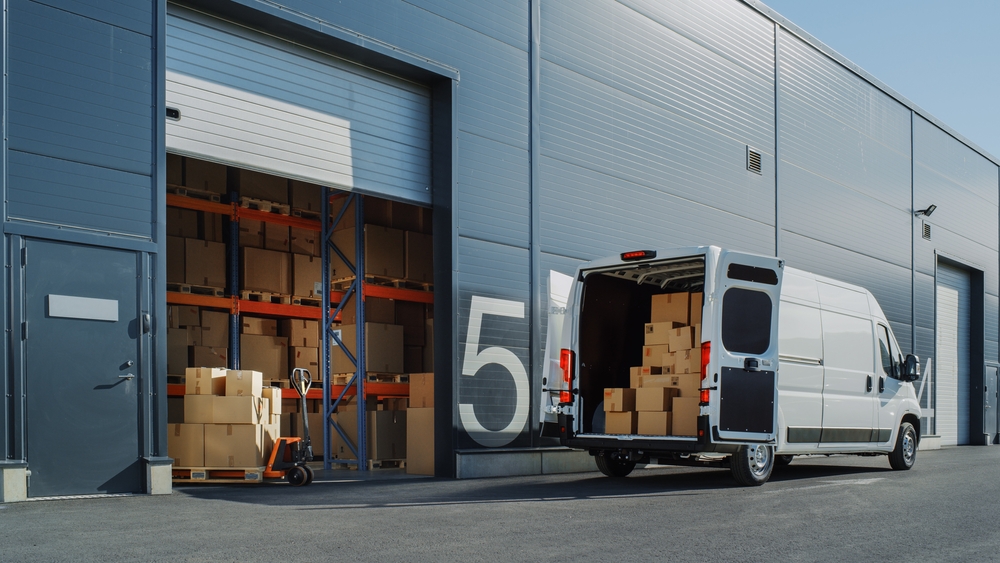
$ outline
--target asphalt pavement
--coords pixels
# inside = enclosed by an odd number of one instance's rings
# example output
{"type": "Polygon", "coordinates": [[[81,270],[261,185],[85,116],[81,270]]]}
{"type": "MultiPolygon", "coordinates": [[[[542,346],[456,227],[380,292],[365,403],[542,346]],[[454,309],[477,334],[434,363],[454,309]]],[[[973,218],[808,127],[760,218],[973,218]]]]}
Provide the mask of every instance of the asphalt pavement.
{"type": "Polygon", "coordinates": [[[641,468],[625,479],[608,479],[597,473],[463,480],[412,478],[388,471],[366,480],[346,469],[321,473],[310,487],[295,488],[282,484],[177,487],[172,495],[45,501],[0,505],[0,561],[381,561],[661,561],[1000,561],[1000,447],[971,446],[919,452],[914,470],[892,472],[885,457],[799,457],[762,487],[739,488],[725,469],[641,468]]]}

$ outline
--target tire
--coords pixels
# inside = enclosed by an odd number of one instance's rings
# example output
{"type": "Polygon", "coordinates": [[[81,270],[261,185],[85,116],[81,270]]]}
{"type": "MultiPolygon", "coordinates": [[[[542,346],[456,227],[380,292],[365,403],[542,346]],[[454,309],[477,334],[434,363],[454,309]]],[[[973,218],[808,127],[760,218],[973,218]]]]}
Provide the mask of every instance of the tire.
{"type": "Polygon", "coordinates": [[[903,422],[900,427],[898,433],[895,447],[889,455],[889,463],[893,470],[909,470],[914,465],[917,452],[917,441],[915,429],[911,423],[907,422],[903,422]]]}
{"type": "Polygon", "coordinates": [[[315,475],[314,470],[308,466],[302,466],[305,470],[307,474],[307,477],[305,485],[308,485],[312,483],[314,479],[315,475]]]}
{"type": "Polygon", "coordinates": [[[296,487],[307,485],[308,473],[302,466],[294,466],[287,471],[286,475],[286,479],[289,484],[296,487]]]}
{"type": "Polygon", "coordinates": [[[789,465],[793,461],[794,457],[793,455],[775,455],[775,467],[783,467],[789,465]]]}
{"type": "Polygon", "coordinates": [[[741,446],[738,452],[730,456],[730,466],[733,477],[742,486],[759,486],[765,483],[771,475],[774,465],[775,459],[772,446],[757,445],[755,446],[741,446]]]}
{"type": "Polygon", "coordinates": [[[619,459],[607,452],[600,452],[595,457],[596,464],[598,468],[604,475],[614,478],[620,478],[625,477],[631,473],[635,467],[637,462],[619,459]]]}

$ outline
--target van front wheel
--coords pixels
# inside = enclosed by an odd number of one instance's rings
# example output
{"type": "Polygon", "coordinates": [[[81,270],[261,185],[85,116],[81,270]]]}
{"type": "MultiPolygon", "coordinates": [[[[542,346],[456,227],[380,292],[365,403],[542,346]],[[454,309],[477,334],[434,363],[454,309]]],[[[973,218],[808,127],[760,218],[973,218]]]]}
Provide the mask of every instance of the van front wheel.
{"type": "Polygon", "coordinates": [[[915,461],[917,447],[916,432],[912,424],[908,422],[903,422],[900,427],[897,437],[895,448],[889,455],[890,466],[895,470],[908,470],[914,465],[915,461]]]}
{"type": "Polygon", "coordinates": [[[748,445],[740,447],[739,451],[730,457],[730,467],[734,478],[741,486],[759,486],[767,482],[772,472],[774,464],[774,455],[772,447],[763,445],[748,445]]]}
{"type": "Polygon", "coordinates": [[[609,452],[600,452],[595,457],[596,464],[599,470],[605,475],[609,477],[619,478],[624,477],[630,474],[636,466],[636,462],[613,455],[609,452]]]}

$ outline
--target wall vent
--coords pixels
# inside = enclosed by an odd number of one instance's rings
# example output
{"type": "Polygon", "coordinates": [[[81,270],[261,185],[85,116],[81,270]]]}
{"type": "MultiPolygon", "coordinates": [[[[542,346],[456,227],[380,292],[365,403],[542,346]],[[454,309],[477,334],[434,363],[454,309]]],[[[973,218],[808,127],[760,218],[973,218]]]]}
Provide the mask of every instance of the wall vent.
{"type": "Polygon", "coordinates": [[[922,238],[926,240],[931,240],[931,226],[926,222],[922,222],[922,238]]]}
{"type": "Polygon", "coordinates": [[[752,148],[747,145],[747,168],[748,170],[757,174],[762,174],[761,161],[761,153],[752,148]]]}

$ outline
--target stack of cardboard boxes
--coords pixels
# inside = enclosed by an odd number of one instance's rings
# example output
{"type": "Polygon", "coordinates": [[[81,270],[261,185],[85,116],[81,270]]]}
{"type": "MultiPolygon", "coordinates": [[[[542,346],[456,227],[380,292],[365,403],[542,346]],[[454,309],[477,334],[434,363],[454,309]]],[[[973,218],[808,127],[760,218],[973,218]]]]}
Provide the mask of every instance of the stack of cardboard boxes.
{"type": "Polygon", "coordinates": [[[645,339],[642,356],[644,365],[630,368],[630,388],[606,388],[604,395],[604,408],[606,415],[606,432],[610,434],[624,434],[694,436],[697,431],[701,362],[701,318],[703,293],[684,293],[653,295],[649,322],[645,326],[645,339]]]}
{"type": "Polygon", "coordinates": [[[433,373],[409,374],[409,396],[407,412],[406,442],[407,462],[406,470],[408,474],[434,475],[434,378],[433,373]]]}
{"type": "MultiPolygon", "coordinates": [[[[433,371],[433,318],[429,318],[433,310],[425,304],[398,300],[367,297],[364,302],[366,320],[365,324],[366,360],[367,372],[385,374],[420,373],[433,371]]],[[[339,336],[356,358],[356,340],[357,336],[356,309],[353,302],[349,302],[341,312],[342,324],[339,328],[339,336]]],[[[353,373],[356,368],[335,342],[331,340],[332,358],[332,373],[337,374],[353,373]]]]}
{"type": "MultiPolygon", "coordinates": [[[[226,258],[223,234],[223,217],[218,214],[168,206],[166,223],[167,239],[167,282],[221,289],[226,289],[226,258]]],[[[192,159],[183,159],[175,155],[168,155],[168,184],[188,187],[221,195],[227,192],[227,172],[225,166],[192,159]]]]}
{"type": "Polygon", "coordinates": [[[172,305],[168,307],[167,360],[167,373],[173,375],[183,375],[190,366],[227,368],[229,337],[229,312],[203,309],[194,306],[172,305]]]}
{"type": "Polygon", "coordinates": [[[174,466],[184,468],[260,468],[265,464],[275,441],[280,435],[279,418],[281,411],[280,389],[262,387],[262,373],[246,370],[228,370],[213,368],[188,368],[186,376],[186,393],[184,399],[184,422],[168,425],[168,453],[174,460],[174,466]]]}

